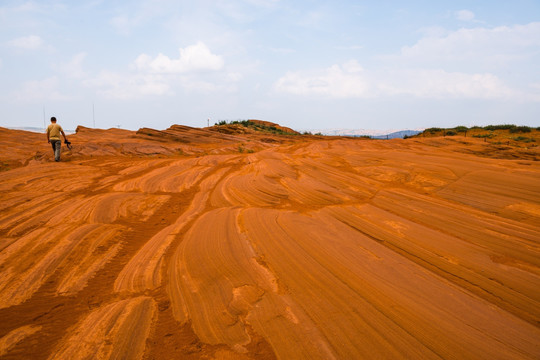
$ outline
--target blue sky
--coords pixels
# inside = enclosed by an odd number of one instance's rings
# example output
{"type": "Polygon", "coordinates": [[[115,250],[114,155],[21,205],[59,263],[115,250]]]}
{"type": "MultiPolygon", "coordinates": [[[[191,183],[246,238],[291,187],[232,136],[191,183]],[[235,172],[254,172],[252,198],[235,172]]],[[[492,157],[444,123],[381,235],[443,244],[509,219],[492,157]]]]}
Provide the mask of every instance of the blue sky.
{"type": "Polygon", "coordinates": [[[0,126],[13,127],[22,126],[43,127],[45,117],[56,116],[65,129],[73,129],[78,125],[103,128],[119,127],[135,130],[142,127],[165,129],[174,123],[202,127],[220,120],[259,119],[275,122],[297,129],[393,129],[484,125],[508,123],[540,127],[540,0],[496,1],[313,1],[258,0],[202,1],[143,0],[19,1],[1,0],[0,8],[0,126]]]}

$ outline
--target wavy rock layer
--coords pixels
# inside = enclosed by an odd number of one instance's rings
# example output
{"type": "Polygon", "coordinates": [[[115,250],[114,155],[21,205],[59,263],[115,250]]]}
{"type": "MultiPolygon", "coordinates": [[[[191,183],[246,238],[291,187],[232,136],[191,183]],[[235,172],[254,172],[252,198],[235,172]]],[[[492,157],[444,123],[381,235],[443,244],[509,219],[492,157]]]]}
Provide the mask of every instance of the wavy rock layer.
{"type": "Polygon", "coordinates": [[[95,130],[80,128],[71,138],[74,148],[63,153],[63,162],[54,163],[43,135],[0,129],[0,142],[5,145],[0,176],[0,354],[5,359],[174,359],[402,359],[540,359],[540,180],[539,151],[495,147],[474,139],[418,139],[382,141],[304,136],[276,136],[251,133],[226,135],[207,129],[174,126],[164,131],[142,129],[137,133],[121,130],[95,130]]]}

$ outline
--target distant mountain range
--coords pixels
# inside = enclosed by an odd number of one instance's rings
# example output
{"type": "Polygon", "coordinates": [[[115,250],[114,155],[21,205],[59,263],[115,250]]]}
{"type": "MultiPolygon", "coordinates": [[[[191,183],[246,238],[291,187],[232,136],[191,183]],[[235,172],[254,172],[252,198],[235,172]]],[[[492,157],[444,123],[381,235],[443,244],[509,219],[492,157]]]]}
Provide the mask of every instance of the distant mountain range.
{"type": "Polygon", "coordinates": [[[386,139],[403,138],[406,136],[411,136],[416,135],[422,132],[424,130],[401,130],[384,135],[372,136],[371,137],[375,139],[386,139]]]}
{"type": "Polygon", "coordinates": [[[321,130],[307,130],[313,134],[320,133],[324,135],[337,136],[354,136],[352,137],[368,136],[375,139],[386,139],[403,138],[406,136],[410,136],[415,135],[422,132],[425,129],[407,130],[383,130],[361,129],[325,129],[321,130]]]}

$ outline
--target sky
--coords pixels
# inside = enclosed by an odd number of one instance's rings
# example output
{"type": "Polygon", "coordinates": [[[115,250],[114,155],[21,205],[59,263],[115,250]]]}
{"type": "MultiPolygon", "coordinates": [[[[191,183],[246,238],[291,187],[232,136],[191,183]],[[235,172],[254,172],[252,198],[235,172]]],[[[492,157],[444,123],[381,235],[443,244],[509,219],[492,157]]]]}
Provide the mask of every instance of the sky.
{"type": "Polygon", "coordinates": [[[22,1],[0,0],[0,127],[44,127],[54,115],[65,129],[75,129],[78,125],[105,129],[115,127],[134,130],[144,127],[162,130],[174,124],[203,127],[225,120],[262,119],[300,130],[323,129],[411,129],[498,124],[540,125],[540,0],[433,1],[253,0],[136,0],[22,1]]]}

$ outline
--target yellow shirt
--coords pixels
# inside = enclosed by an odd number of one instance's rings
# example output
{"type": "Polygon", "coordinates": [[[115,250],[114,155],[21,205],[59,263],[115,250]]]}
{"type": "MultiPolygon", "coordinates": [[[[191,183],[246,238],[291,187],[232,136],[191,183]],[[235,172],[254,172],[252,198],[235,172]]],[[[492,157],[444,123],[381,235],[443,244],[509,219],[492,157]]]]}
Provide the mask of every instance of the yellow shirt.
{"type": "Polygon", "coordinates": [[[49,139],[52,140],[61,140],[61,139],[60,135],[63,130],[61,126],[58,124],[50,124],[47,129],[47,134],[49,135],[49,139]]]}

